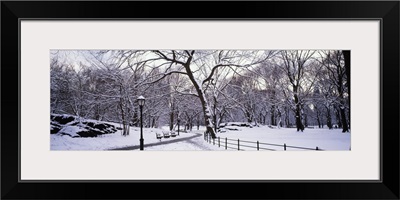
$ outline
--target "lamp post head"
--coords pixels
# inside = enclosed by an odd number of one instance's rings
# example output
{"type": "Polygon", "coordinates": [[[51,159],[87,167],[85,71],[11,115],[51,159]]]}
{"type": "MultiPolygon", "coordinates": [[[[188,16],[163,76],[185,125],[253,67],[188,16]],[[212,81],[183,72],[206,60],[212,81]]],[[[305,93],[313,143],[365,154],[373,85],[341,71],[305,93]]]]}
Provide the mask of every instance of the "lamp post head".
{"type": "Polygon", "coordinates": [[[143,106],[145,103],[145,98],[142,96],[140,96],[136,99],[138,100],[138,104],[141,106],[143,106]]]}

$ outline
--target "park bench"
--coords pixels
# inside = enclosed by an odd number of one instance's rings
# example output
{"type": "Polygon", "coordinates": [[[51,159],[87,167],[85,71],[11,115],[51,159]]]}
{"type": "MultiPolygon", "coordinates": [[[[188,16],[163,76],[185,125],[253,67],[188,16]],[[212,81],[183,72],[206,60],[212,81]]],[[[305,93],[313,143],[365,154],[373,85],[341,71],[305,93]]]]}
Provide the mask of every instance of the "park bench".
{"type": "Polygon", "coordinates": [[[166,131],[163,131],[163,137],[165,138],[169,138],[170,137],[170,133],[166,131]]]}
{"type": "Polygon", "coordinates": [[[163,137],[164,136],[160,133],[156,133],[156,138],[160,140],[161,142],[161,140],[163,137]]]}
{"type": "Polygon", "coordinates": [[[171,131],[171,137],[176,137],[177,135],[177,134],[175,131],[171,131]]]}

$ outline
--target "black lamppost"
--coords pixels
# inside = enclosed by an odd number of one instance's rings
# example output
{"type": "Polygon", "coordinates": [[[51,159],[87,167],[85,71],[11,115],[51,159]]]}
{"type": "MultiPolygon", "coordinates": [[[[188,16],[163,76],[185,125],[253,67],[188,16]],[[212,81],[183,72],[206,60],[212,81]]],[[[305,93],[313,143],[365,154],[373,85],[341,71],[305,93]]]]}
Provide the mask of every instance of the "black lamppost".
{"type": "Polygon", "coordinates": [[[145,98],[142,96],[140,96],[137,98],[140,109],[140,128],[141,126],[140,133],[140,150],[143,150],[144,148],[143,130],[143,114],[142,116],[143,111],[143,107],[145,103],[145,98]]]}
{"type": "Polygon", "coordinates": [[[178,107],[177,114],[177,121],[178,131],[178,135],[179,137],[179,133],[180,129],[179,131],[180,127],[180,122],[179,113],[179,109],[178,107]]]}
{"type": "Polygon", "coordinates": [[[179,137],[180,125],[180,120],[179,115],[177,120],[178,126],[178,135],[179,137]]]}

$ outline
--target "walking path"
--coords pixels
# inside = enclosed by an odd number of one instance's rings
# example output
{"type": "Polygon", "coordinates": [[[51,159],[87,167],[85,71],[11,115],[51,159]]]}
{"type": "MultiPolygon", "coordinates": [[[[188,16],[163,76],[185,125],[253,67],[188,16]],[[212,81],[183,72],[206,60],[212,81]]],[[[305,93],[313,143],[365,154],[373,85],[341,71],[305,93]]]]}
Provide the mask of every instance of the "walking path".
{"type": "MultiPolygon", "coordinates": [[[[203,136],[201,133],[196,133],[196,135],[188,137],[175,139],[171,140],[170,138],[168,141],[163,141],[156,143],[144,144],[144,148],[149,147],[151,147],[161,145],[165,145],[173,143],[182,142],[184,141],[187,142],[191,143],[200,147],[198,144],[191,140],[198,137],[203,136]]],[[[140,148],[139,144],[134,146],[131,146],[119,148],[111,149],[109,150],[135,150],[140,148]]],[[[179,137],[178,135],[177,137],[179,137]]]]}
{"type": "Polygon", "coordinates": [[[196,149],[207,150],[216,150],[212,148],[210,148],[212,147],[207,144],[201,143],[201,141],[195,141],[198,140],[202,140],[203,142],[203,138],[192,138],[192,139],[185,141],[184,142],[192,144],[192,146],[196,147],[196,149]]]}

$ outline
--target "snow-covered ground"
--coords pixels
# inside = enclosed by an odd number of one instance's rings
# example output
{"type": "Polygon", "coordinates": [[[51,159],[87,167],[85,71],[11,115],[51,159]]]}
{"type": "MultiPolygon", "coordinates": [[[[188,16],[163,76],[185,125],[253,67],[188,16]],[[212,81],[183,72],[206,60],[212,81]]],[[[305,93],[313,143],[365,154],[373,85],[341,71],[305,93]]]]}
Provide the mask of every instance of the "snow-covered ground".
{"type": "MultiPolygon", "coordinates": [[[[120,129],[116,133],[110,134],[105,134],[98,137],[85,137],[73,138],[67,135],[55,134],[50,134],[50,140],[51,150],[107,150],[116,148],[120,148],[139,145],[140,133],[140,128],[136,127],[131,127],[130,131],[130,135],[126,136],[122,136],[120,129]]],[[[161,133],[168,129],[164,129],[148,128],[144,128],[143,131],[144,144],[148,144],[159,143],[160,140],[156,138],[156,133],[161,133]]],[[[182,133],[181,131],[179,136],[167,138],[162,138],[161,141],[167,141],[171,141],[196,135],[195,133],[182,133]]],[[[108,123],[114,125],[119,128],[119,125],[114,123],[108,123]]]]}
{"type": "MultiPolygon", "coordinates": [[[[297,132],[295,128],[270,128],[267,126],[261,126],[252,128],[244,127],[238,127],[240,131],[228,131],[224,133],[220,133],[217,135],[221,138],[226,138],[237,140],[237,139],[255,142],[276,144],[281,145],[285,144],[289,146],[296,146],[310,148],[314,148],[318,147],[319,149],[328,150],[349,150],[351,146],[351,133],[342,133],[340,129],[305,129],[303,133],[302,131],[297,132]]],[[[279,150],[283,150],[283,147],[267,145],[259,145],[262,147],[274,149],[279,150]]],[[[256,144],[248,143],[241,143],[243,144],[256,147],[256,144]]],[[[287,150],[300,150],[302,149],[289,148],[288,146],[287,150]]],[[[232,143],[236,143],[233,140],[232,143]]]]}
{"type": "MultiPolygon", "coordinates": [[[[228,142],[234,145],[227,145],[235,148],[227,150],[234,150],[237,146],[237,140],[255,142],[276,144],[280,145],[287,144],[287,150],[302,150],[288,147],[290,146],[296,146],[310,148],[317,148],[327,150],[349,150],[351,146],[351,133],[342,133],[340,128],[331,130],[325,129],[305,129],[304,132],[298,132],[293,128],[269,128],[268,126],[252,127],[237,127],[241,130],[237,131],[229,130],[223,133],[216,134],[220,139],[221,147],[218,147],[217,138],[214,145],[204,140],[203,133],[205,128],[201,126],[200,130],[194,130],[188,133],[180,132],[180,136],[165,138],[160,140],[156,138],[156,132],[161,133],[169,128],[164,126],[160,129],[150,128],[144,128],[143,135],[145,147],[146,151],[169,150],[224,150],[224,139],[227,138],[233,140],[228,142]]],[[[130,136],[122,136],[120,130],[113,134],[107,134],[94,138],[73,138],[67,135],[51,134],[51,150],[106,150],[131,147],[139,145],[140,133],[140,128],[136,127],[131,127],[130,136]]],[[[260,145],[261,148],[266,148],[278,150],[284,150],[281,146],[260,145]]],[[[240,145],[247,145],[256,147],[256,143],[247,143],[241,142],[240,145]]],[[[248,148],[241,146],[240,148],[246,150],[257,150],[254,148],[248,148]]],[[[118,127],[118,124],[113,124],[118,127]]]]}
{"type": "Polygon", "coordinates": [[[203,150],[225,150],[222,148],[218,148],[218,146],[212,145],[208,143],[205,141],[203,136],[199,136],[201,137],[196,137],[191,139],[179,142],[163,145],[149,147],[145,148],[145,150],[152,151],[157,150],[155,151],[161,150],[165,151],[178,150],[192,151],[203,150]]]}

